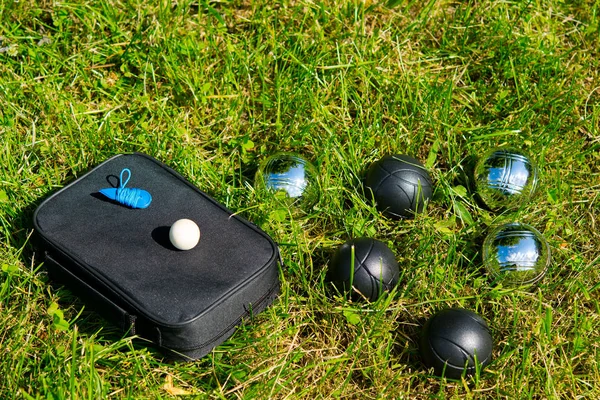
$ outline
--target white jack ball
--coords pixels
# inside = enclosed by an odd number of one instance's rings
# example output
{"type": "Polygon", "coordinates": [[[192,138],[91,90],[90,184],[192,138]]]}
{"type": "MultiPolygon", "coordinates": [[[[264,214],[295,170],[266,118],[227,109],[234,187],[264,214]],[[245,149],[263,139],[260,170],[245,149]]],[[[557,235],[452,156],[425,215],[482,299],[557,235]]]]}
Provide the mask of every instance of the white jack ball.
{"type": "Polygon", "coordinates": [[[195,222],[189,219],[179,219],[170,227],[169,238],[173,246],[180,250],[189,250],[195,247],[199,241],[200,237],[200,232],[199,228],[195,222]]]}

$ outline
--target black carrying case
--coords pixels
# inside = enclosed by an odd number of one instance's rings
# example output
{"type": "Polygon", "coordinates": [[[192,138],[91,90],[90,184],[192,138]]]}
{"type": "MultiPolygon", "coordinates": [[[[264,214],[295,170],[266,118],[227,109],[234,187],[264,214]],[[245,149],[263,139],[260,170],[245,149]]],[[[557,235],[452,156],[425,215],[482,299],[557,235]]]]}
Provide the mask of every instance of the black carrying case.
{"type": "Polygon", "coordinates": [[[62,283],[107,319],[119,326],[122,330],[150,340],[175,358],[196,359],[204,356],[230,336],[241,321],[259,312],[272,302],[279,292],[279,250],[268,235],[252,224],[236,215],[197,188],[169,167],[147,155],[137,153],[116,155],[46,199],[34,213],[34,226],[43,247],[45,263],[51,277],[62,283]],[[145,189],[153,196],[149,208],[133,209],[109,200],[98,192],[102,188],[119,186],[119,173],[126,167],[132,172],[127,187],[145,189]],[[182,218],[192,219],[200,227],[201,237],[196,247],[187,251],[176,250],[170,243],[168,235],[171,224],[182,218]]]}

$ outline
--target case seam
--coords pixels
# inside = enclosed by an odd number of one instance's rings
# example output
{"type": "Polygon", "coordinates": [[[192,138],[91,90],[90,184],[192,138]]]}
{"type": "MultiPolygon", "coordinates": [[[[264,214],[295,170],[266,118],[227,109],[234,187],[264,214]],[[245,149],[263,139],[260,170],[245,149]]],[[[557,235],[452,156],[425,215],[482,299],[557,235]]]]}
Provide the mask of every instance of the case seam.
{"type": "MultiPolygon", "coordinates": [[[[250,315],[250,311],[247,310],[230,324],[226,327],[220,332],[212,338],[198,345],[191,347],[168,347],[168,349],[178,351],[191,351],[199,349],[208,346],[217,341],[229,331],[237,326],[246,317],[250,315]]],[[[269,291],[260,298],[254,303],[250,303],[256,305],[260,309],[264,302],[277,293],[279,286],[279,282],[276,282],[269,290],[269,291]]],[[[246,306],[243,307],[246,309],[246,306]]]]}

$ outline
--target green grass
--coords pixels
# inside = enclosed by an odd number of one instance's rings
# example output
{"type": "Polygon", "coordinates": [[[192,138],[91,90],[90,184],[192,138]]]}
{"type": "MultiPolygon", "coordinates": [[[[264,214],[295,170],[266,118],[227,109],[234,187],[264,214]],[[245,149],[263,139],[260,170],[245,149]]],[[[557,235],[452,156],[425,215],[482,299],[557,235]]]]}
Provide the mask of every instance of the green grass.
{"type": "Polygon", "coordinates": [[[0,1],[0,357],[0,398],[170,398],[178,393],[200,398],[533,398],[600,398],[600,143],[600,2],[591,0],[469,1],[316,2],[218,1],[41,1],[37,3],[0,1]],[[204,359],[191,363],[171,363],[141,342],[122,336],[63,288],[52,286],[32,242],[32,212],[47,196],[117,152],[143,151],[167,163],[229,208],[258,224],[280,244],[284,261],[281,299],[204,359]],[[480,374],[458,382],[433,377],[420,362],[417,344],[421,326],[436,310],[458,305],[479,312],[490,324],[495,342],[494,362],[480,374]],[[497,215],[484,210],[460,186],[472,159],[496,144],[518,145],[532,154],[542,173],[537,196],[515,213],[497,215]],[[512,219],[529,223],[544,233],[555,257],[550,274],[533,290],[511,290],[493,285],[481,268],[480,245],[489,224],[512,219]],[[332,252],[347,239],[363,235],[381,239],[392,247],[401,267],[401,282],[394,294],[371,305],[332,297],[325,276],[332,252]],[[382,217],[361,195],[360,182],[367,164],[388,153],[409,153],[428,163],[437,190],[425,213],[413,220],[397,222],[382,217]],[[252,189],[256,165],[277,150],[296,151],[313,160],[321,175],[322,192],[318,204],[304,216],[289,216],[261,200],[252,189]]]}

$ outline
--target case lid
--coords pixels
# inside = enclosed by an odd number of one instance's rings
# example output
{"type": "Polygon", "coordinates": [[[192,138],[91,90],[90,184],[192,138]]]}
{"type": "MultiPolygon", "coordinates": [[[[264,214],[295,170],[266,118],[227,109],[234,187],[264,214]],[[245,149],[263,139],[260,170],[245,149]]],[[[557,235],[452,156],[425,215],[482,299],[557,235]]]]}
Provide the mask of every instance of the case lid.
{"type": "Polygon", "coordinates": [[[249,282],[264,269],[276,263],[277,252],[275,244],[264,232],[231,212],[195,187],[174,171],[150,157],[142,154],[127,154],[113,157],[45,200],[37,209],[34,218],[36,229],[50,244],[72,259],[90,274],[96,277],[133,307],[153,320],[169,325],[183,324],[209,310],[211,306],[249,282]],[[99,193],[100,189],[118,185],[119,173],[126,167],[132,172],[127,187],[144,189],[152,195],[152,201],[147,209],[132,209],[109,200],[99,193]],[[185,217],[196,222],[201,232],[200,242],[192,250],[182,251],[173,248],[168,237],[170,226],[176,221],[185,217]]]}

